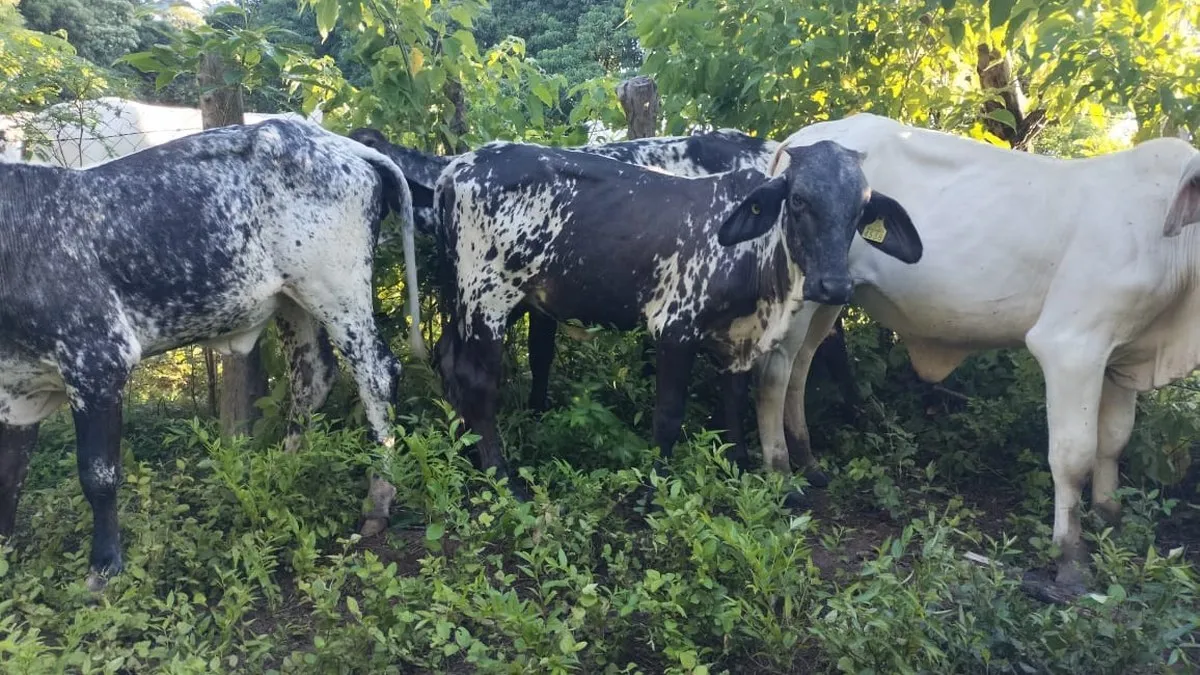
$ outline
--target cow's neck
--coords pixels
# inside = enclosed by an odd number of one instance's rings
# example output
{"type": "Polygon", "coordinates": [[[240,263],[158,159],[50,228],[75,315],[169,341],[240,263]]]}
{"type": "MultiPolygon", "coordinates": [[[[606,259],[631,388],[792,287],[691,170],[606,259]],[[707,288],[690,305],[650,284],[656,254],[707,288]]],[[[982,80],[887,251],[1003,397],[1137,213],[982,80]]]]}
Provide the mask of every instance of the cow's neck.
{"type": "Polygon", "coordinates": [[[736,371],[747,371],[757,357],[773,348],[783,337],[791,322],[791,317],[802,307],[802,290],[803,274],[789,254],[780,232],[776,230],[757,243],[752,254],[757,263],[753,269],[754,279],[746,287],[754,290],[753,312],[733,318],[719,341],[725,344],[723,351],[729,368],[736,371]]]}

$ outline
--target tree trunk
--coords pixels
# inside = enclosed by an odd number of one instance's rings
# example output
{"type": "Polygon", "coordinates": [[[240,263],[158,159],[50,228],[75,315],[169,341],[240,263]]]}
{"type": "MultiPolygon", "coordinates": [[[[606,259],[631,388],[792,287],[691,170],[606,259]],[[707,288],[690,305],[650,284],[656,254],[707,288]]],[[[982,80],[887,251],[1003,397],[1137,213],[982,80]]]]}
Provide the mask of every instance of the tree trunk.
{"type": "Polygon", "coordinates": [[[455,108],[448,126],[451,133],[455,136],[452,149],[454,154],[461,154],[466,152],[470,149],[464,139],[467,133],[466,112],[466,104],[461,83],[453,79],[447,80],[443,88],[443,93],[455,108]]]}
{"type": "Polygon", "coordinates": [[[991,100],[984,103],[983,114],[988,115],[998,110],[1004,110],[1011,114],[1016,128],[989,116],[983,119],[984,126],[992,134],[1008,142],[1016,150],[1033,151],[1033,141],[1046,125],[1047,121],[1044,110],[1039,108],[1026,113],[1024,109],[1026,102],[1020,83],[1012,74],[1011,59],[998,50],[989,48],[985,43],[977,46],[977,68],[981,89],[986,92],[995,92],[1002,101],[991,100]]]}
{"type": "Polygon", "coordinates": [[[655,136],[658,128],[658,120],[660,105],[656,82],[648,76],[638,76],[621,82],[615,90],[627,118],[629,140],[655,136]]]}
{"type": "MultiPolygon", "coordinates": [[[[251,425],[262,413],[253,403],[267,394],[267,378],[261,355],[260,346],[256,344],[247,356],[225,356],[221,357],[220,422],[222,436],[226,438],[249,432],[251,425]]],[[[201,90],[200,105],[204,129],[244,123],[244,110],[242,93],[239,86],[224,86],[224,67],[220,55],[209,53],[202,55],[196,79],[201,90]]]]}

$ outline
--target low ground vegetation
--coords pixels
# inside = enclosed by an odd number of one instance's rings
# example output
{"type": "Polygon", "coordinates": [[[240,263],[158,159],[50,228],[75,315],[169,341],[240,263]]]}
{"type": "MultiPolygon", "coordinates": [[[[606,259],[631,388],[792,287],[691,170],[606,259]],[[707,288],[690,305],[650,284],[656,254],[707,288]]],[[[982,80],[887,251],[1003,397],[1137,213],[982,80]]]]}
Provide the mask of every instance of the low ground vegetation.
{"type": "Polygon", "coordinates": [[[1194,402],[1187,384],[1144,397],[1141,424],[1125,461],[1125,521],[1120,531],[1094,528],[1092,593],[1069,605],[1046,604],[1022,592],[1020,571],[1049,567],[1051,482],[1041,445],[1045,434],[1036,369],[1025,354],[1002,352],[978,356],[939,393],[909,381],[904,351],[872,325],[852,322],[848,333],[862,400],[853,410],[836,400],[834,383],[815,378],[814,426],[834,481],[825,492],[773,475],[740,472],[727,462],[718,435],[706,429],[705,371],[688,417],[689,442],[678,450],[670,478],[652,474],[649,423],[653,383],[642,376],[638,337],[603,335],[586,342],[565,341],[551,394],[559,406],[538,419],[520,409],[527,387],[520,351],[511,349],[504,443],[534,490],[527,504],[469,464],[470,434],[462,437],[426,366],[410,364],[396,425],[403,442],[390,456],[380,456],[353,415],[330,415],[306,435],[306,451],[288,455],[270,437],[222,443],[211,424],[185,402],[129,404],[121,510],[128,568],[98,597],[84,590],[89,511],[76,481],[69,418],[58,417],[43,430],[14,540],[0,544],[0,670],[24,673],[310,673],[412,672],[875,673],[1190,672],[1196,660],[1200,586],[1195,569],[1197,499],[1187,439],[1194,402]],[[366,541],[354,536],[366,471],[382,464],[400,490],[390,531],[366,541]],[[812,508],[791,512],[780,503],[789,486],[806,490],[812,508]],[[979,566],[963,558],[970,551],[997,563],[979,566]]]}

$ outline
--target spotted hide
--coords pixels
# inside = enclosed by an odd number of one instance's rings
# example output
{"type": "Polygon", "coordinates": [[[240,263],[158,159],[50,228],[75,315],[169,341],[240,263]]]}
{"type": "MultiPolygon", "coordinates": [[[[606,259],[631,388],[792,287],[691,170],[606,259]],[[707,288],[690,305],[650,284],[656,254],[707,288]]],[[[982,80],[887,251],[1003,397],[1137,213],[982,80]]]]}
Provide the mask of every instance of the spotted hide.
{"type": "MultiPolygon", "coordinates": [[[[497,142],[455,159],[441,174],[435,189],[438,240],[446,258],[438,276],[450,322],[434,352],[449,400],[481,438],[478,447],[481,463],[507,474],[495,425],[503,333],[510,313],[523,302],[556,321],[573,320],[625,330],[644,324],[657,342],[657,395],[653,436],[667,458],[679,435],[691,363],[700,349],[716,354],[724,371],[746,372],[758,356],[778,342],[805,298],[821,302],[844,302],[852,289],[845,261],[854,229],[883,218],[894,235],[878,248],[909,262],[920,257],[920,240],[901,206],[869,189],[860,169],[861,157],[831,142],[790,150],[793,160],[787,173],[770,181],[757,169],[744,169],[702,178],[682,178],[587,153],[497,142]]],[[[787,469],[787,455],[765,458],[769,467],[787,469]]]]}
{"type": "MultiPolygon", "coordinates": [[[[733,129],[722,129],[717,131],[674,137],[657,137],[610,143],[579,146],[569,149],[611,158],[626,163],[658,169],[678,176],[695,177],[741,169],[757,169],[766,173],[779,143],[754,137],[733,129]]],[[[433,235],[436,216],[433,199],[436,183],[441,173],[457,156],[439,156],[391,143],[378,129],[360,128],[349,133],[350,137],[389,156],[404,172],[412,192],[417,232],[433,235]]]]}
{"type": "MultiPolygon", "coordinates": [[[[119,453],[122,389],[133,367],[145,357],[193,343],[206,343],[225,353],[247,353],[269,320],[277,318],[291,359],[295,407],[310,410],[324,399],[333,370],[330,352],[317,346],[324,330],[352,370],[376,441],[387,443],[386,411],[394,396],[400,366],[378,334],[372,315],[371,266],[382,217],[392,208],[411,225],[411,195],[401,170],[383,155],[309,122],[272,120],[258,125],[221,128],[179,139],[84,170],[0,163],[0,423],[28,429],[66,401],[74,414],[80,479],[94,516],[90,582],[95,587],[122,568],[115,497],[122,478],[119,453]]],[[[24,470],[19,459],[0,458],[2,490],[15,492],[24,470]]],[[[0,501],[0,528],[12,530],[16,499],[0,501]]]]}
{"type": "MultiPolygon", "coordinates": [[[[582,146],[573,149],[686,177],[697,177],[739,169],[756,169],[767,172],[779,143],[754,137],[733,129],[671,137],[660,137],[582,146]]],[[[433,194],[438,176],[454,158],[432,155],[390,142],[376,129],[360,128],[350,133],[351,137],[386,154],[401,167],[412,188],[417,231],[432,234],[434,225],[433,194]]],[[[557,322],[523,303],[509,318],[514,322],[528,312],[528,349],[531,384],[528,407],[538,413],[549,408],[549,378],[555,352],[557,322]]],[[[712,420],[714,427],[726,430],[725,439],[733,445],[732,457],[744,465],[748,460],[745,434],[742,428],[742,415],[748,404],[748,376],[728,372],[720,384],[721,402],[712,420]]],[[[821,359],[834,375],[845,401],[854,400],[856,392],[839,322],[831,333],[832,339],[822,345],[821,359]]],[[[828,479],[814,462],[804,467],[806,477],[816,486],[826,486],[828,479]]],[[[653,371],[648,357],[644,369],[648,377],[653,371]]],[[[647,340],[642,351],[649,356],[652,346],[647,340]]]]}

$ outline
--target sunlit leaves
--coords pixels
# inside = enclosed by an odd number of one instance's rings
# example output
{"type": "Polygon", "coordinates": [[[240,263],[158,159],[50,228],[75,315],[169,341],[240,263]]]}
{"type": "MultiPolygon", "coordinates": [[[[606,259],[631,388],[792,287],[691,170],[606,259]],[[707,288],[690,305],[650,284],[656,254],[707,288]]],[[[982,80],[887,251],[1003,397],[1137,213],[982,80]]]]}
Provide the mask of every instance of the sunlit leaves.
{"type": "Polygon", "coordinates": [[[402,144],[448,153],[461,143],[471,146],[487,140],[520,138],[547,143],[582,142],[585,138],[579,121],[596,118],[597,106],[608,112],[616,104],[611,89],[605,101],[593,101],[590,90],[581,105],[581,117],[573,114],[567,124],[550,122],[565,117],[558,109],[564,97],[573,96],[563,78],[548,76],[527,58],[524,40],[507,38],[486,49],[480,47],[472,30],[487,4],[482,0],[434,0],[423,2],[384,0],[364,4],[356,0],[302,0],[302,4],[328,16],[331,4],[337,5],[336,20],[321,30],[343,27],[354,40],[353,56],[369,68],[370,81],[350,92],[343,105],[326,109],[326,118],[336,127],[376,126],[402,144]],[[461,103],[455,99],[461,91],[461,103]]]}
{"type": "Polygon", "coordinates": [[[0,116],[22,111],[37,110],[56,102],[61,98],[86,98],[102,95],[108,86],[107,80],[97,67],[76,55],[75,49],[62,38],[5,24],[0,26],[0,116]]]}
{"type": "MultiPolygon", "coordinates": [[[[884,3],[769,0],[641,0],[629,3],[629,13],[647,55],[644,70],[655,77],[666,99],[669,132],[700,123],[734,126],[776,136],[815,121],[867,110],[910,122],[969,132],[982,113],[982,103],[997,94],[980,90],[975,68],[980,44],[1007,53],[1031,109],[1042,108],[1051,121],[1068,122],[1084,102],[1093,101],[1134,112],[1146,135],[1155,135],[1166,127],[1200,125],[1200,109],[1193,105],[1200,85],[1200,4],[1125,0],[1101,3],[1097,0],[981,0],[969,2],[910,0],[884,3]]],[[[1013,127],[1018,121],[1000,111],[998,121],[1013,127]]]]}

